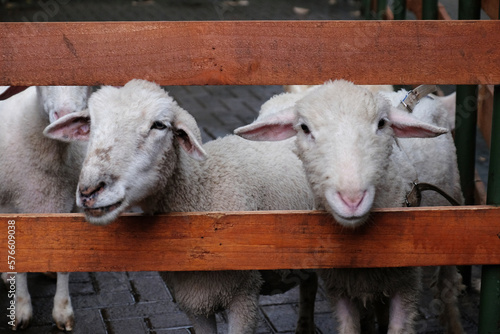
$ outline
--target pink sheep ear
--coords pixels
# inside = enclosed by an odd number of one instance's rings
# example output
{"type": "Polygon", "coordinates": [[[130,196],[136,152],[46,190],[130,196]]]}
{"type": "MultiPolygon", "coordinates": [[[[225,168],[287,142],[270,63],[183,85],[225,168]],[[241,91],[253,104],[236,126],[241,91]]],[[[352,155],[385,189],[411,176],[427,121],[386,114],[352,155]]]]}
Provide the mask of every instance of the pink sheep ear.
{"type": "Polygon", "coordinates": [[[292,108],[288,108],[257,120],[251,124],[238,128],[233,133],[237,135],[249,140],[256,141],[279,141],[287,139],[296,135],[296,132],[293,126],[295,119],[295,115],[292,108]]]}
{"type": "Polygon", "coordinates": [[[435,126],[431,124],[421,121],[416,118],[411,114],[405,111],[400,110],[396,108],[392,107],[389,114],[389,119],[392,123],[391,126],[395,133],[396,137],[405,138],[429,138],[438,136],[447,133],[448,129],[435,126]]]}
{"type": "Polygon", "coordinates": [[[44,129],[43,133],[46,137],[64,142],[81,141],[86,141],[89,139],[90,127],[90,117],[87,109],[82,111],[71,113],[60,118],[56,121],[52,123],[44,129]]]}
{"type": "Polygon", "coordinates": [[[179,122],[175,124],[175,136],[180,145],[189,156],[196,160],[201,161],[206,160],[208,155],[203,148],[201,144],[197,139],[195,135],[191,132],[189,128],[182,123],[179,122]]]}
{"type": "Polygon", "coordinates": [[[5,100],[29,88],[29,86],[10,86],[10,87],[6,89],[3,93],[0,94],[0,100],[5,100]]]}

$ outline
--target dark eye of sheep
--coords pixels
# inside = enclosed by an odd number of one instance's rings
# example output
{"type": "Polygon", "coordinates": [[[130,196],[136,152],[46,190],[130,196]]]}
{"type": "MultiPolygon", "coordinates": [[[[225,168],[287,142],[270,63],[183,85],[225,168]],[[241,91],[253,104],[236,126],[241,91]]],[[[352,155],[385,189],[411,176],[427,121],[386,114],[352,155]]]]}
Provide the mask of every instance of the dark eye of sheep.
{"type": "Polygon", "coordinates": [[[163,123],[159,121],[156,121],[152,124],[151,129],[154,129],[163,130],[167,128],[167,126],[163,123]]]}
{"type": "Polygon", "coordinates": [[[300,125],[300,126],[302,130],[305,134],[310,134],[310,130],[307,125],[303,124],[300,125]]]}
{"type": "Polygon", "coordinates": [[[383,129],[385,126],[387,122],[388,121],[384,118],[383,118],[379,120],[378,125],[378,129],[383,129]]]}

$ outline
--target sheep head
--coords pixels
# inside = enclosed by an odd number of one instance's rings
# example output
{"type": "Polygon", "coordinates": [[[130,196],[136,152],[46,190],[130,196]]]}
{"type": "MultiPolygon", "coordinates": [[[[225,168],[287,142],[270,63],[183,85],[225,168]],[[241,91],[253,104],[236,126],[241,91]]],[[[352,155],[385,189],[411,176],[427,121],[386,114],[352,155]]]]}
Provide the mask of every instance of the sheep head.
{"type": "Polygon", "coordinates": [[[66,116],[64,121],[46,130],[47,134],[55,137],[85,139],[74,134],[84,133],[90,118],[90,131],[87,136],[89,141],[87,156],[83,165],[77,191],[77,205],[83,209],[88,221],[97,224],[109,224],[130,206],[136,205],[145,198],[159,193],[159,188],[174,171],[176,160],[176,145],[184,150],[194,159],[203,160],[206,155],[200,143],[200,133],[193,118],[185,111],[162,89],[158,85],[142,80],[133,80],[121,88],[107,86],[94,93],[89,101],[88,118],[85,122],[82,118],[71,119],[71,115],[66,116]]]}
{"type": "Polygon", "coordinates": [[[307,177],[319,205],[331,213],[337,222],[347,227],[357,227],[365,222],[374,204],[375,197],[387,181],[386,172],[396,137],[432,137],[448,132],[446,129],[422,122],[406,112],[392,107],[378,95],[374,95],[366,89],[345,81],[329,82],[306,95],[292,107],[258,120],[252,124],[235,130],[236,134],[251,140],[282,140],[296,135],[296,153],[303,162],[307,177]]]}
{"type": "Polygon", "coordinates": [[[83,86],[37,86],[38,99],[40,102],[43,110],[47,115],[51,123],[68,114],[74,112],[78,112],[87,108],[87,103],[93,87],[83,86]]]}

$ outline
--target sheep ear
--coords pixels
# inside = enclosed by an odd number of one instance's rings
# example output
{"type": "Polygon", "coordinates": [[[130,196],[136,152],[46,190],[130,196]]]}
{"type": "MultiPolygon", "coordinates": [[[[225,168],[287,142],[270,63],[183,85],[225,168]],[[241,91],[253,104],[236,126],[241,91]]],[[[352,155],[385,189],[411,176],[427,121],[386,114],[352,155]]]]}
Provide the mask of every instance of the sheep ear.
{"type": "Polygon", "coordinates": [[[420,121],[411,114],[393,107],[391,107],[389,114],[389,119],[392,123],[391,126],[395,133],[396,137],[403,138],[429,138],[438,136],[447,133],[449,129],[438,127],[428,123],[420,121]]]}
{"type": "Polygon", "coordinates": [[[292,107],[258,119],[251,124],[238,128],[233,133],[237,135],[249,140],[256,141],[279,141],[287,139],[296,135],[296,131],[293,126],[295,119],[295,115],[292,107]]]}
{"type": "Polygon", "coordinates": [[[190,131],[189,127],[182,123],[175,123],[175,136],[181,147],[187,152],[189,156],[196,160],[201,161],[206,160],[207,154],[198,140],[194,134],[190,131]]]}
{"type": "Polygon", "coordinates": [[[46,137],[65,142],[80,141],[86,141],[89,139],[90,127],[90,117],[87,109],[81,111],[68,114],[60,118],[56,121],[52,123],[44,129],[43,133],[46,137]]]}

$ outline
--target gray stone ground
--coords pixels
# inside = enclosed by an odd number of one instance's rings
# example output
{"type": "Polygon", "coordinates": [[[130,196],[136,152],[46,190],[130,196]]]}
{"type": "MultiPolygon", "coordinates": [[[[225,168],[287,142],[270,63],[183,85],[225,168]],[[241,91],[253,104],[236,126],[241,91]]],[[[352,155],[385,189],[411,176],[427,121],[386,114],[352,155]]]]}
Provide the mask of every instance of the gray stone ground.
{"type": "MultiPolygon", "coordinates": [[[[359,4],[353,1],[339,0],[332,4],[327,0],[248,0],[248,6],[232,6],[243,2],[211,0],[160,0],[150,3],[115,0],[107,1],[51,0],[28,1],[0,0],[0,21],[83,21],[122,20],[198,20],[335,19],[359,19],[359,4]],[[295,14],[293,6],[310,9],[307,15],[295,14]]],[[[192,333],[188,319],[173,302],[168,289],[156,272],[94,272],[94,273],[71,273],[70,288],[76,320],[75,334],[117,334],[140,333],[163,334],[192,333]]],[[[181,87],[166,87],[183,107],[194,115],[202,130],[202,135],[205,142],[230,133],[235,128],[253,121],[261,104],[273,95],[282,91],[282,86],[197,86],[181,87]]],[[[298,290],[294,289],[285,294],[271,297],[262,297],[260,301],[260,319],[258,333],[294,333],[298,304],[298,290]]],[[[34,318],[31,327],[23,332],[28,334],[59,333],[51,318],[52,299],[55,291],[55,281],[41,274],[29,274],[29,281],[34,307],[34,318]]],[[[432,297],[428,286],[434,268],[425,268],[424,293],[419,308],[418,333],[444,333],[438,322],[439,300],[432,297]]],[[[477,333],[478,307],[478,291],[472,288],[460,298],[463,323],[468,333],[477,333]]],[[[335,333],[335,324],[324,292],[321,288],[318,293],[315,312],[317,333],[335,333]]],[[[7,295],[6,288],[0,286],[0,333],[9,333],[6,319],[7,295]]],[[[221,334],[226,331],[226,321],[224,313],[218,316],[221,334]]],[[[483,176],[487,161],[487,151],[480,149],[483,176]]],[[[473,282],[477,283],[480,272],[480,267],[473,267],[473,282]]]]}

